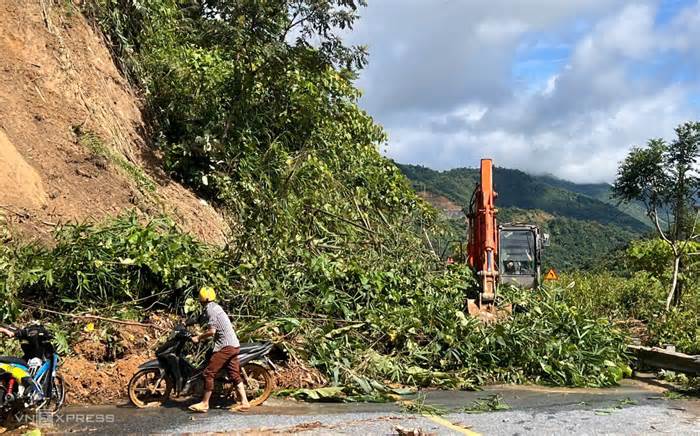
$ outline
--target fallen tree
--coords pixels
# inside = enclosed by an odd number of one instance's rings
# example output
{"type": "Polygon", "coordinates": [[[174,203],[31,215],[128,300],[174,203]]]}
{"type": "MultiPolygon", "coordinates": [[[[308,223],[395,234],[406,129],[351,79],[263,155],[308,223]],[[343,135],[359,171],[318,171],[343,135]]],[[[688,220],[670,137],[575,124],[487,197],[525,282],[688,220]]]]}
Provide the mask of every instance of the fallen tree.
{"type": "MultiPolygon", "coordinates": [[[[31,311],[37,306],[90,317],[96,323],[117,320],[145,321],[155,308],[183,316],[188,300],[202,284],[213,284],[244,338],[269,339],[284,344],[292,354],[324,373],[332,384],[348,387],[355,394],[370,394],[389,384],[469,389],[488,382],[535,382],[568,386],[608,386],[617,383],[627,369],[626,337],[606,319],[597,319],[585,311],[564,303],[560,289],[533,291],[510,290],[504,293],[502,304],[514,304],[518,309],[508,318],[494,325],[483,325],[463,313],[465,290],[474,284],[469,270],[460,265],[427,270],[420,264],[397,264],[379,272],[368,264],[377,261],[360,253],[352,258],[301,253],[293,269],[287,265],[266,273],[299,276],[286,287],[266,282],[251,271],[252,265],[235,264],[228,251],[207,246],[181,233],[167,219],[141,223],[134,216],[121,218],[99,225],[69,225],[57,230],[55,247],[47,248],[34,245],[14,246],[14,267],[20,280],[2,286],[15,286],[10,297],[14,303],[31,311]]],[[[68,333],[65,341],[70,344],[72,336],[68,333]]],[[[16,318],[20,311],[7,315],[16,318]]]]}

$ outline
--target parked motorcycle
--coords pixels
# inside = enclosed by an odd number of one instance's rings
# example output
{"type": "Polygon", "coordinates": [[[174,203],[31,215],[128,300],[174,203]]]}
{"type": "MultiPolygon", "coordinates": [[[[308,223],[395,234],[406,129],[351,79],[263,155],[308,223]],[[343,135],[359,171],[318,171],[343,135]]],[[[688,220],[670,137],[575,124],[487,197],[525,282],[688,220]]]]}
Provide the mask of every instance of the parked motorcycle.
{"type": "MultiPolygon", "coordinates": [[[[23,335],[18,337],[25,357],[0,356],[0,419],[4,419],[11,414],[21,413],[31,410],[42,410],[52,413],[59,411],[64,404],[65,396],[65,387],[63,379],[57,372],[59,364],[59,358],[51,341],[53,337],[43,326],[33,325],[22,330],[23,335]]],[[[14,327],[4,326],[13,331],[20,331],[14,327]]]]}
{"type": "MultiPolygon", "coordinates": [[[[131,379],[128,386],[129,401],[135,406],[141,408],[160,405],[172,397],[184,398],[194,395],[201,395],[204,387],[203,373],[208,357],[201,366],[194,366],[186,359],[185,345],[190,342],[192,336],[183,325],[177,325],[165,343],[156,350],[156,359],[143,363],[131,379]]],[[[252,407],[259,405],[268,399],[272,392],[274,381],[272,373],[276,368],[269,355],[273,347],[271,343],[262,342],[258,343],[242,343],[239,355],[241,370],[241,377],[246,387],[246,395],[252,407]]],[[[214,398],[231,399],[235,392],[235,386],[223,369],[215,378],[214,398]]]]}

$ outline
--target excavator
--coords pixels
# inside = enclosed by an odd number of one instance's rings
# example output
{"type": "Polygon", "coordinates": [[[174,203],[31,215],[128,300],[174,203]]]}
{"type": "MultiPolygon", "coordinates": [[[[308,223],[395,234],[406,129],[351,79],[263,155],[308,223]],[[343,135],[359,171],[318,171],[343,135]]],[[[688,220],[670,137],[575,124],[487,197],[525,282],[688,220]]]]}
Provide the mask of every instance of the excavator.
{"type": "MultiPolygon", "coordinates": [[[[549,235],[541,232],[537,226],[529,224],[515,223],[498,224],[496,217],[498,212],[494,202],[497,197],[493,182],[493,161],[489,159],[481,159],[480,180],[473,193],[467,213],[468,229],[467,262],[479,279],[479,286],[475,298],[467,298],[467,307],[469,314],[487,323],[497,320],[499,316],[496,309],[496,298],[499,286],[511,284],[526,288],[534,288],[539,286],[541,277],[541,258],[543,247],[549,246],[549,235]]],[[[665,349],[636,345],[628,345],[629,352],[637,357],[637,367],[672,370],[696,377],[700,376],[700,355],[692,355],[676,352],[674,346],[669,346],[665,349]]],[[[505,312],[511,311],[505,307],[505,312]]]]}
{"type": "Polygon", "coordinates": [[[541,232],[537,225],[517,223],[498,224],[496,216],[498,212],[495,203],[497,196],[493,181],[494,169],[492,159],[482,159],[480,167],[480,180],[472,195],[467,214],[468,231],[467,262],[476,275],[479,283],[478,294],[466,300],[469,314],[487,320],[496,317],[496,298],[499,286],[510,284],[526,288],[534,288],[540,285],[542,248],[549,245],[549,235],[541,232]]]}

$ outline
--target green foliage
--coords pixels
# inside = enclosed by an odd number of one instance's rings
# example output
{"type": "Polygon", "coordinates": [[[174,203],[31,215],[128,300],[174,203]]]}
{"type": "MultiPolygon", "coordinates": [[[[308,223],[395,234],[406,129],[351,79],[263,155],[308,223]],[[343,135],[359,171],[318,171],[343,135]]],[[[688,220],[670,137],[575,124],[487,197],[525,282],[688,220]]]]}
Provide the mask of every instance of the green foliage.
{"type": "MultiPolygon", "coordinates": [[[[633,241],[626,251],[629,268],[635,271],[646,271],[668,284],[672,278],[672,273],[667,266],[671,265],[674,257],[673,251],[669,245],[661,239],[653,239],[633,241]]],[[[680,282],[691,288],[700,288],[700,259],[694,253],[700,252],[700,242],[689,241],[681,246],[681,256],[684,267],[680,274],[680,282]]]]}
{"type": "Polygon", "coordinates": [[[47,328],[53,336],[53,343],[59,355],[64,356],[71,354],[71,344],[76,333],[70,329],[67,329],[65,324],[57,323],[51,323],[46,325],[47,328]]]}
{"type": "Polygon", "coordinates": [[[50,250],[33,245],[20,260],[30,275],[24,284],[26,296],[42,300],[51,298],[52,307],[67,308],[105,306],[110,304],[137,300],[151,304],[155,300],[169,307],[177,306],[198,287],[206,283],[218,285],[224,282],[225,267],[222,263],[219,252],[195,241],[191,236],[180,233],[169,219],[164,218],[152,220],[142,226],[134,214],[109,220],[101,225],[89,224],[70,224],[58,228],[54,235],[56,243],[50,250]]]}
{"type": "Polygon", "coordinates": [[[541,382],[571,386],[607,386],[616,384],[627,369],[625,355],[626,337],[623,332],[613,327],[608,320],[596,317],[586,310],[567,303],[564,298],[567,291],[557,288],[532,292],[512,290],[507,299],[525,313],[514,314],[512,322],[499,324],[494,327],[495,335],[486,342],[495,341],[503,347],[504,354],[496,359],[499,367],[511,369],[503,375],[505,381],[518,380],[518,375],[523,375],[541,382]]]}
{"type": "Polygon", "coordinates": [[[6,225],[5,217],[0,214],[0,298],[4,303],[0,308],[0,323],[6,322],[15,318],[19,313],[19,307],[18,294],[23,282],[22,266],[17,263],[17,253],[11,242],[11,236],[9,230],[6,225]]]}
{"type": "Polygon", "coordinates": [[[646,345],[658,345],[674,344],[681,353],[696,354],[700,351],[700,332],[698,322],[698,313],[700,313],[700,286],[695,282],[686,284],[683,304],[667,312],[662,305],[666,297],[666,282],[645,271],[647,267],[653,271],[659,268],[651,261],[658,253],[655,248],[664,246],[652,241],[643,241],[634,243],[630,249],[631,264],[642,269],[627,277],[618,276],[608,273],[591,274],[577,273],[568,274],[561,277],[561,282],[567,289],[563,296],[566,303],[592,314],[615,321],[639,320],[643,326],[642,338],[646,345]]]}
{"type": "Polygon", "coordinates": [[[288,396],[298,400],[313,401],[336,401],[343,402],[347,397],[344,386],[331,386],[329,387],[324,387],[313,389],[290,389],[277,392],[276,395],[285,397],[288,396]]]}
{"type": "Polygon", "coordinates": [[[564,296],[567,303],[593,314],[615,320],[637,319],[646,321],[662,313],[665,294],[662,282],[645,271],[635,272],[631,277],[624,277],[609,273],[588,274],[584,273],[569,273],[560,278],[561,283],[569,289],[564,296]]]}
{"type": "Polygon", "coordinates": [[[157,134],[153,139],[163,151],[167,170],[203,195],[221,204],[234,227],[228,253],[236,267],[236,287],[258,289],[264,297],[290,305],[289,293],[312,294],[328,290],[341,291],[324,302],[324,306],[349,308],[355,303],[353,293],[367,283],[385,282],[398,288],[420,288],[423,275],[429,277],[436,261],[426,248],[418,226],[431,233],[435,214],[415,196],[402,174],[377,149],[385,139],[384,131],[356,103],[360,94],[353,84],[357,69],[364,65],[364,49],[344,46],[336,34],[352,27],[360,1],[344,0],[262,2],[249,0],[207,1],[182,7],[175,0],[149,0],[138,3],[114,0],[101,0],[89,8],[92,15],[101,24],[115,46],[115,50],[144,89],[157,134]]]}
{"type": "Polygon", "coordinates": [[[486,381],[531,381],[574,386],[608,386],[618,381],[625,363],[625,337],[606,320],[598,319],[563,301],[563,291],[508,291],[504,301],[526,309],[495,325],[484,325],[462,312],[465,290],[474,283],[470,272],[460,265],[442,269],[427,269],[420,259],[395,263],[361,253],[351,257],[300,252],[295,265],[280,264],[276,278],[248,263],[233,263],[230,252],[206,246],[178,232],[169,221],[161,219],[142,224],[131,215],[98,225],[69,225],[56,231],[56,244],[51,250],[29,245],[20,263],[32,279],[24,282],[23,297],[68,310],[77,308],[128,317],[134,311],[120,311],[120,305],[158,304],[170,310],[182,312],[185,298],[201,285],[210,284],[215,287],[222,303],[238,321],[237,326],[243,336],[286,341],[291,350],[328,375],[335,385],[347,386],[353,395],[371,395],[384,389],[384,381],[455,388],[471,388],[486,381]]]}
{"type": "Polygon", "coordinates": [[[652,342],[660,345],[671,344],[675,345],[678,351],[693,355],[700,354],[700,324],[698,321],[698,311],[678,308],[674,308],[662,316],[652,318],[649,324],[649,332],[652,342]]]}
{"type": "Polygon", "coordinates": [[[620,165],[613,189],[613,195],[623,201],[639,201],[643,203],[649,216],[658,220],[660,225],[664,225],[661,212],[670,211],[670,219],[666,220],[667,227],[664,232],[671,241],[692,237],[692,211],[700,186],[700,178],[694,168],[700,158],[700,122],[688,122],[675,128],[677,138],[670,144],[659,138],[649,140],[646,146],[634,148],[620,165]]]}
{"type": "Polygon", "coordinates": [[[678,305],[681,301],[683,285],[677,286],[679,273],[681,284],[684,280],[683,275],[688,269],[682,262],[688,243],[697,238],[697,221],[700,216],[700,212],[694,210],[700,190],[700,177],[695,169],[700,158],[700,122],[688,122],[675,128],[677,138],[672,143],[668,143],[662,139],[650,139],[645,147],[634,147],[620,165],[613,189],[614,197],[625,202],[638,201],[644,204],[648,216],[655,222],[658,237],[667,243],[672,253],[671,262],[667,265],[673,276],[665,306],[667,310],[673,305],[678,305]]]}
{"type": "Polygon", "coordinates": [[[401,403],[402,412],[406,413],[433,416],[439,416],[447,414],[449,411],[442,407],[431,405],[426,403],[426,398],[425,394],[420,394],[413,400],[409,401],[405,401],[401,403]]]}
{"type": "Polygon", "coordinates": [[[501,395],[496,394],[488,397],[479,399],[472,402],[472,404],[462,409],[463,412],[470,414],[476,414],[481,413],[502,411],[511,409],[510,405],[504,401],[501,395]]]}
{"type": "MultiPolygon", "coordinates": [[[[514,291],[509,297],[527,310],[502,323],[485,326],[463,314],[465,290],[475,284],[470,272],[461,266],[443,267],[426,245],[424,238],[439,230],[434,211],[417,198],[403,174],[377,151],[386,134],[357,104],[360,93],[352,83],[365,60],[363,48],[345,46],[337,35],[352,26],[362,0],[207,0],[195,3],[172,0],[97,0],[84,6],[111,40],[116,58],[146,95],[154,142],[164,154],[166,169],[202,195],[221,204],[232,224],[233,235],[224,251],[203,245],[180,233],[166,220],[155,220],[141,226],[134,217],[120,218],[101,225],[79,224],[59,229],[53,249],[35,249],[21,260],[31,278],[21,286],[26,295],[69,309],[113,310],[123,304],[156,303],[179,312],[194,289],[205,283],[214,286],[230,314],[252,322],[237,326],[243,335],[283,339],[295,353],[326,373],[335,384],[352,387],[352,392],[369,394],[380,389],[384,381],[467,389],[485,381],[534,381],[575,386],[605,386],[617,383],[626,364],[625,337],[605,321],[561,301],[561,291],[533,292],[514,291]]],[[[579,218],[612,220],[608,205],[551,188],[543,198],[556,210],[573,209],[579,218]]],[[[496,180],[512,189],[515,206],[522,180],[496,180]]]]}

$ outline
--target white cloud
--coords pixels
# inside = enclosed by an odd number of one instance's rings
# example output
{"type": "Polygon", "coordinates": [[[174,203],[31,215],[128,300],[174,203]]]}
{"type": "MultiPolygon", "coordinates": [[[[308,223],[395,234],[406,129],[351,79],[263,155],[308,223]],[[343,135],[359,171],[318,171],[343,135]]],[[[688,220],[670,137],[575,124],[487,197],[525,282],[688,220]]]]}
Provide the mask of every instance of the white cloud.
{"type": "Polygon", "coordinates": [[[655,24],[658,1],[555,0],[467,2],[455,0],[374,0],[352,39],[370,44],[370,68],[364,72],[359,85],[367,90],[362,104],[386,126],[390,134],[389,155],[400,162],[418,163],[440,169],[476,165],[480,156],[494,156],[498,165],[534,172],[546,172],[577,181],[610,181],[629,147],[656,136],[669,136],[676,124],[700,116],[699,108],[688,104],[687,94],[698,89],[697,76],[678,79],[678,69],[700,67],[700,3],[683,11],[665,26],[655,24]],[[511,69],[526,37],[532,50],[570,49],[566,62],[557,59],[556,71],[541,78],[533,93],[530,84],[514,84],[511,69]],[[679,55],[682,63],[665,64],[662,59],[670,54],[679,55]]]}
{"type": "Polygon", "coordinates": [[[545,87],[542,92],[543,95],[548,96],[553,94],[556,88],[556,82],[559,76],[560,75],[557,74],[550,76],[546,83],[545,87]]]}

